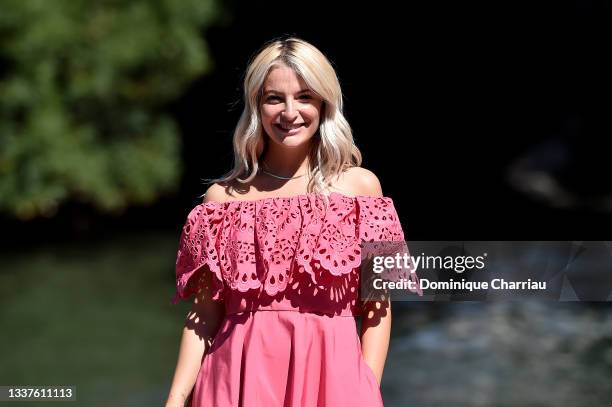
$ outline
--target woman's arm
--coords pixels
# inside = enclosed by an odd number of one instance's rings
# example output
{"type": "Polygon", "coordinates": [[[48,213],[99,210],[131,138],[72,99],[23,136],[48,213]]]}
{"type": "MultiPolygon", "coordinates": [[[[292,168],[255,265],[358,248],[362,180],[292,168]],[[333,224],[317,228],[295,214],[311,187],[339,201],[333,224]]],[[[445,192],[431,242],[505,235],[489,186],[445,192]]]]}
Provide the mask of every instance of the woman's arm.
{"type": "Polygon", "coordinates": [[[186,400],[191,392],[197,378],[204,354],[208,351],[219,328],[225,313],[223,302],[212,300],[212,291],[210,283],[211,273],[207,269],[202,273],[201,288],[194,300],[192,307],[187,316],[182,335],[177,363],[169,395],[164,407],[183,407],[186,400]]]}
{"type": "MultiPolygon", "coordinates": [[[[381,383],[383,372],[389,345],[391,328],[391,309],[390,298],[383,301],[368,301],[362,302],[362,306],[363,312],[361,320],[360,338],[363,356],[367,364],[372,370],[379,384],[381,383]]],[[[379,180],[373,172],[361,167],[353,167],[345,174],[345,182],[356,190],[356,194],[366,196],[379,197],[383,196],[382,188],[379,180]]]]}
{"type": "MultiPolygon", "coordinates": [[[[192,390],[198,375],[204,354],[208,351],[225,315],[225,308],[223,302],[213,301],[212,274],[209,269],[204,269],[199,284],[200,289],[196,295],[191,309],[187,316],[182,333],[178,359],[169,395],[165,407],[173,407],[178,406],[183,407],[185,402],[192,390]]],[[[207,189],[202,203],[214,201],[223,201],[225,197],[225,190],[218,184],[214,184],[207,189]]]]}
{"type": "Polygon", "coordinates": [[[363,302],[363,311],[360,334],[362,353],[367,364],[372,370],[377,379],[379,386],[381,382],[388,349],[390,339],[391,325],[391,302],[388,300],[384,302],[378,301],[363,302]]]}

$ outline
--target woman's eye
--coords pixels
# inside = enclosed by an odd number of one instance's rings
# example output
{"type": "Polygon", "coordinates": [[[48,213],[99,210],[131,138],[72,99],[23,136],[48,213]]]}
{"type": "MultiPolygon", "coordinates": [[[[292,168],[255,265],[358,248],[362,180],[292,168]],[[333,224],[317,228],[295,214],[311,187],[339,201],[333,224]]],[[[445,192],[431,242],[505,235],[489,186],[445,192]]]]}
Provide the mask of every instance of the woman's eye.
{"type": "MultiPolygon", "coordinates": [[[[267,101],[273,101],[277,100],[278,101],[282,101],[282,98],[278,96],[269,96],[267,99],[267,101]]],[[[312,99],[312,96],[310,95],[302,95],[298,98],[300,99],[304,99],[309,100],[307,99],[312,99]]]]}

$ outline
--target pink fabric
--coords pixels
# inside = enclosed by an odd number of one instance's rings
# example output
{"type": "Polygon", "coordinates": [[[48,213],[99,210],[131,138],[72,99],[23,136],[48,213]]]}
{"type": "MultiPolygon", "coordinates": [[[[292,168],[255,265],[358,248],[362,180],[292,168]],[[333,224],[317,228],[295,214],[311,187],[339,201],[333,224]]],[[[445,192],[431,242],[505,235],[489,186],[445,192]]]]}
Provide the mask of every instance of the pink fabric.
{"type": "Polygon", "coordinates": [[[383,406],[383,401],[374,373],[364,361],[354,318],[362,313],[359,295],[359,271],[362,241],[404,241],[404,235],[392,199],[387,197],[347,196],[334,192],[329,195],[329,206],[325,208],[323,195],[307,194],[284,198],[265,198],[252,201],[209,202],[200,204],[191,210],[182,230],[176,264],[177,285],[173,303],[196,294],[199,277],[206,269],[214,274],[214,300],[224,301],[226,315],[210,349],[205,355],[188,405],[192,407],[209,406],[301,406],[383,406]]]}

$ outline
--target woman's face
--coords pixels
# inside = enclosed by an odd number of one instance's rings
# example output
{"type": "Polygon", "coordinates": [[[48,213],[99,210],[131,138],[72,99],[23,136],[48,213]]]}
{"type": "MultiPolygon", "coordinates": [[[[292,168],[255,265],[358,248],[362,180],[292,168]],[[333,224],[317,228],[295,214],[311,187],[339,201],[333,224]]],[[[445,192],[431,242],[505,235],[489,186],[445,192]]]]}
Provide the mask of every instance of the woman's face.
{"type": "Polygon", "coordinates": [[[282,65],[271,69],[263,85],[263,94],[260,105],[260,111],[263,127],[265,131],[273,142],[288,147],[297,147],[309,143],[319,126],[322,103],[322,99],[309,89],[305,82],[289,67],[282,65]]]}

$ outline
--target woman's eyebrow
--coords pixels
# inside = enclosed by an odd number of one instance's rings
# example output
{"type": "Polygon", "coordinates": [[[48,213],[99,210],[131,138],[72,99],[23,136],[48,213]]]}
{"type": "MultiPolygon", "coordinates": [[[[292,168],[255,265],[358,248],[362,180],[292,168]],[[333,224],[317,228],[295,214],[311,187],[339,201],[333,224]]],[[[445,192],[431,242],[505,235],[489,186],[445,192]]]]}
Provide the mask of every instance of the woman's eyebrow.
{"type": "MultiPolygon", "coordinates": [[[[265,95],[269,93],[275,93],[282,94],[282,92],[272,89],[264,91],[264,95],[265,95]]],[[[298,90],[297,94],[306,92],[310,92],[310,89],[303,89],[299,91],[298,90]]]]}

